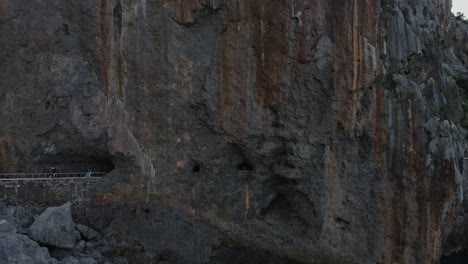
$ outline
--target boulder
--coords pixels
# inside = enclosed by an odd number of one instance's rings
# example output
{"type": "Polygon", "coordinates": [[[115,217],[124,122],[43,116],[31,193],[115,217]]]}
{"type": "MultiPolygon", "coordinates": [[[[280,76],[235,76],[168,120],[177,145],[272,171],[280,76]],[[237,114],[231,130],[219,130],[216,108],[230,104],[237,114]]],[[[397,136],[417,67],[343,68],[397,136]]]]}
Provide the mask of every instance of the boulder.
{"type": "Polygon", "coordinates": [[[70,257],[67,257],[63,259],[58,263],[62,264],[80,264],[80,261],[74,257],[72,256],[68,256],[70,257]]]}
{"type": "Polygon", "coordinates": [[[46,209],[44,213],[37,217],[32,225],[31,224],[30,231],[31,237],[38,242],[45,245],[61,248],[71,249],[75,247],[76,242],[79,237],[79,233],[75,229],[75,225],[72,218],[71,211],[71,203],[69,202],[59,207],[51,207],[46,209]]]}
{"type": "Polygon", "coordinates": [[[86,242],[85,248],[89,250],[90,250],[94,248],[95,248],[96,244],[92,242],[86,242]]]}
{"type": "Polygon", "coordinates": [[[77,229],[81,235],[82,238],[86,240],[91,240],[96,238],[98,234],[95,230],[87,226],[80,224],[75,224],[76,231],[77,229]]]}
{"type": "Polygon", "coordinates": [[[114,264],[128,264],[128,262],[126,258],[122,256],[118,256],[113,259],[114,264]]]}
{"type": "Polygon", "coordinates": [[[91,257],[92,255],[96,260],[100,261],[104,261],[106,260],[102,254],[98,251],[95,251],[91,253],[91,257]]]}
{"type": "Polygon", "coordinates": [[[56,259],[50,257],[48,250],[29,238],[25,235],[9,233],[0,233],[0,263],[29,264],[33,263],[36,264],[51,264],[58,263],[56,259]]]}
{"type": "Polygon", "coordinates": [[[11,224],[8,220],[2,219],[0,219],[0,232],[7,233],[16,233],[17,229],[16,229],[15,225],[11,224]]]}
{"type": "MultiPolygon", "coordinates": [[[[0,207],[0,223],[2,218],[4,220],[10,225],[14,226],[16,230],[15,232],[22,233],[26,233],[29,226],[33,223],[34,219],[33,217],[34,215],[33,209],[26,208],[21,206],[7,206],[3,207],[0,207]]],[[[0,227],[0,233],[5,231],[1,231],[2,227],[0,227]]]]}
{"type": "Polygon", "coordinates": [[[86,243],[86,242],[82,240],[76,244],[75,249],[76,250],[79,252],[81,252],[85,249],[86,243]]]}
{"type": "Polygon", "coordinates": [[[82,256],[84,257],[80,257],[79,262],[81,264],[97,264],[98,262],[93,257],[89,256],[82,256]]]}

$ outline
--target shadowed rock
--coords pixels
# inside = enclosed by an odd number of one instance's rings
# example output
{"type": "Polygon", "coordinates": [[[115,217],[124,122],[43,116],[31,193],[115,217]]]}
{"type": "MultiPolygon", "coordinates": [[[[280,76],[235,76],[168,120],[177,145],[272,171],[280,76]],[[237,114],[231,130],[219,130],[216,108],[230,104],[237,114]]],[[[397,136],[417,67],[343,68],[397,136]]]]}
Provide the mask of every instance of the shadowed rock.
{"type": "Polygon", "coordinates": [[[31,237],[35,240],[44,245],[70,249],[74,247],[77,239],[79,236],[78,231],[75,230],[75,226],[71,214],[71,204],[69,202],[59,207],[51,207],[46,209],[44,213],[37,217],[32,225],[31,224],[30,231],[31,237]]]}
{"type": "Polygon", "coordinates": [[[87,240],[91,240],[96,238],[97,236],[97,232],[93,229],[84,225],[79,224],[75,224],[76,231],[77,229],[81,235],[81,237],[87,240]]]}
{"type": "Polygon", "coordinates": [[[37,243],[26,236],[18,234],[0,233],[0,263],[29,264],[50,264],[57,263],[57,261],[49,256],[49,254],[46,248],[40,247],[37,243]]]}
{"type": "Polygon", "coordinates": [[[0,208],[0,232],[5,232],[6,226],[4,225],[13,226],[15,230],[14,232],[23,233],[27,233],[27,228],[31,225],[34,220],[33,216],[34,216],[33,210],[20,206],[5,206],[0,208]],[[5,220],[5,222],[2,227],[2,220],[5,220]]]}

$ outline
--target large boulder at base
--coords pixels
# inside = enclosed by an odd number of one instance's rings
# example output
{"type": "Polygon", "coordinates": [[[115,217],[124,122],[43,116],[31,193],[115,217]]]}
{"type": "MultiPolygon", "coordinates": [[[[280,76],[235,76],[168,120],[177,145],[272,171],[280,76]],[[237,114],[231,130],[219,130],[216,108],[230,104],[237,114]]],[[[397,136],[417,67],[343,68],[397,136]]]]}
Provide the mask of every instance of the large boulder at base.
{"type": "Polygon", "coordinates": [[[51,207],[46,209],[44,213],[37,217],[32,225],[31,224],[30,231],[31,237],[35,240],[44,245],[70,249],[74,247],[79,236],[79,232],[75,230],[75,225],[72,218],[71,211],[71,204],[69,202],[59,207],[51,207]]]}
{"type": "Polygon", "coordinates": [[[58,262],[55,259],[50,257],[48,250],[29,238],[25,235],[9,233],[0,233],[0,263],[11,264],[53,264],[58,262]]]}

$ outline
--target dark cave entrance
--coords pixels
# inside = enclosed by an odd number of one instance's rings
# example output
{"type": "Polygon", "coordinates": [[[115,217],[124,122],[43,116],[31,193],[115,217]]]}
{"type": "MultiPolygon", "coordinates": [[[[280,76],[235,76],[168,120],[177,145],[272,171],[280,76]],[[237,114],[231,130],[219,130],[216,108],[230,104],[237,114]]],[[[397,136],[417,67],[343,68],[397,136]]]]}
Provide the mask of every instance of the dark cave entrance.
{"type": "Polygon", "coordinates": [[[464,264],[468,263],[468,254],[467,254],[463,252],[459,252],[448,256],[442,256],[440,260],[440,264],[464,264]]]}
{"type": "Polygon", "coordinates": [[[104,155],[86,155],[60,155],[49,157],[45,159],[41,159],[40,161],[34,162],[29,172],[36,173],[48,173],[51,167],[55,167],[58,173],[69,173],[86,172],[89,170],[92,172],[102,172],[107,173],[113,170],[115,167],[114,163],[110,156],[104,155]]]}

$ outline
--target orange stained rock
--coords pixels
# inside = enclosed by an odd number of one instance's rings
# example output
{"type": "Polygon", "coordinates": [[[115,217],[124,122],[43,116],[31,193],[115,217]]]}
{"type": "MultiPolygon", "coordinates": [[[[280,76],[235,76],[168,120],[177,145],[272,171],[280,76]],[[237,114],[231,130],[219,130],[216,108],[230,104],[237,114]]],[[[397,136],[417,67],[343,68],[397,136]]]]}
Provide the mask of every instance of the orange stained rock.
{"type": "Polygon", "coordinates": [[[199,0],[175,0],[175,19],[178,23],[183,24],[187,24],[192,23],[194,22],[196,18],[195,14],[196,10],[201,8],[202,7],[199,0]]]}
{"type": "Polygon", "coordinates": [[[112,14],[111,9],[110,0],[101,0],[96,3],[99,5],[98,12],[98,19],[97,23],[98,27],[98,33],[99,35],[96,41],[97,41],[98,54],[100,55],[100,66],[99,64],[100,72],[100,78],[102,82],[102,87],[104,95],[108,95],[110,83],[109,76],[110,72],[109,68],[110,64],[111,48],[111,28],[112,14]]]}

